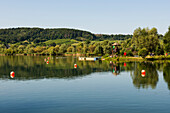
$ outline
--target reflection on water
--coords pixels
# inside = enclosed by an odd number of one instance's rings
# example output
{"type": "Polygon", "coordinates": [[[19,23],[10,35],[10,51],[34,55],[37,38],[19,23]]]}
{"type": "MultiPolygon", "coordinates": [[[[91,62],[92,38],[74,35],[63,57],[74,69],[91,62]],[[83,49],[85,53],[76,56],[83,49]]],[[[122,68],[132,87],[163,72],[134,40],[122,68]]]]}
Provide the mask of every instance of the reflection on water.
{"type": "Polygon", "coordinates": [[[112,69],[113,76],[114,74],[115,76],[119,75],[120,71],[120,67],[119,63],[115,62],[115,63],[111,61],[110,60],[110,64],[112,69]]]}
{"type": "Polygon", "coordinates": [[[168,88],[170,91],[170,63],[165,63],[167,64],[164,64],[163,70],[163,74],[165,82],[168,84],[168,88]]]}
{"type": "Polygon", "coordinates": [[[27,80],[36,79],[51,78],[55,78],[60,79],[58,78],[69,79],[75,79],[79,77],[87,76],[92,73],[97,72],[109,72],[111,71],[113,75],[117,76],[121,76],[121,72],[125,71],[130,72],[131,77],[133,81],[134,86],[139,89],[142,88],[146,88],[150,87],[154,89],[155,89],[159,80],[158,70],[159,71],[163,71],[164,80],[168,85],[169,90],[170,88],[170,65],[169,63],[165,63],[135,62],[127,62],[129,63],[122,62],[124,63],[114,62],[98,61],[92,62],[78,61],[76,58],[72,57],[49,57],[48,59],[49,63],[46,63],[46,61],[44,61],[44,56],[37,57],[29,56],[1,56],[0,59],[0,78],[5,80],[7,79],[11,79],[9,75],[10,71],[15,71],[16,76],[13,80],[27,80]],[[145,78],[141,76],[141,70],[145,70],[146,72],[145,78]],[[77,68],[74,68],[74,64],[77,64],[77,68]]]}
{"type": "Polygon", "coordinates": [[[4,56],[0,58],[0,112],[5,113],[97,113],[110,113],[114,112],[119,113],[170,113],[170,100],[169,102],[170,95],[170,63],[137,62],[111,62],[103,61],[87,62],[79,61],[75,58],[71,57],[65,57],[61,58],[55,57],[51,57],[45,61],[45,56],[38,57],[26,56],[4,56]],[[10,72],[15,71],[15,77],[13,78],[10,77],[10,72]],[[146,73],[145,76],[141,76],[141,72],[143,69],[146,73]],[[74,64],[77,64],[77,68],[74,68],[74,64]],[[47,60],[49,61],[47,64],[47,60]]]}
{"type": "Polygon", "coordinates": [[[133,80],[133,85],[134,83],[135,87],[139,88],[143,87],[141,88],[148,88],[148,86],[150,86],[154,89],[156,87],[158,80],[158,72],[157,72],[155,64],[150,63],[146,63],[142,62],[143,63],[135,63],[135,67],[134,71],[131,75],[133,80]],[[145,77],[142,77],[141,74],[141,70],[145,70],[146,74],[145,77]]]}

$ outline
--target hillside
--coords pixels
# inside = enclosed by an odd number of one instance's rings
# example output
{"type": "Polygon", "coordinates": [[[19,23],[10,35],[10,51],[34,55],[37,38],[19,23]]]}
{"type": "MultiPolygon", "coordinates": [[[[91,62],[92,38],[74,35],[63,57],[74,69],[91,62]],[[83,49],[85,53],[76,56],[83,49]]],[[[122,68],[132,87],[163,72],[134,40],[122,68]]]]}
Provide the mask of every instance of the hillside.
{"type": "Polygon", "coordinates": [[[88,39],[89,40],[122,40],[130,38],[132,38],[132,35],[113,35],[95,34],[91,33],[91,32],[74,29],[60,28],[56,29],[52,29],[34,28],[10,28],[6,29],[0,29],[0,39],[1,43],[16,43],[18,42],[27,40],[27,41],[36,43],[43,42],[50,40],[63,39],[74,39],[79,41],[83,41],[88,39]]]}

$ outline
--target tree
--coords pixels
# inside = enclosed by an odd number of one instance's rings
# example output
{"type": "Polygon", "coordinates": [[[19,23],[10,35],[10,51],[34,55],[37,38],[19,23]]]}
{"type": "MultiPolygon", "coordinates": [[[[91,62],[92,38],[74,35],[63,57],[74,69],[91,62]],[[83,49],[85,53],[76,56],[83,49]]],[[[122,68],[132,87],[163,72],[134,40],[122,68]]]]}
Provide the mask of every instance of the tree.
{"type": "Polygon", "coordinates": [[[83,46],[78,46],[77,48],[77,52],[80,53],[82,53],[83,48],[81,47],[83,46]]]}
{"type": "Polygon", "coordinates": [[[67,52],[73,52],[73,48],[75,48],[71,46],[67,48],[67,52]]]}
{"type": "Polygon", "coordinates": [[[167,32],[163,38],[163,42],[164,48],[166,52],[170,52],[170,28],[169,26],[169,31],[167,32]]]}
{"type": "Polygon", "coordinates": [[[143,49],[139,50],[138,55],[142,57],[143,58],[145,58],[148,54],[148,52],[146,48],[141,48],[143,49]]]}
{"type": "Polygon", "coordinates": [[[18,53],[24,53],[25,46],[23,45],[19,45],[18,48],[18,53]]]}
{"type": "Polygon", "coordinates": [[[66,44],[62,44],[59,48],[59,53],[65,53],[67,50],[67,48],[66,44]]]}
{"type": "Polygon", "coordinates": [[[112,46],[106,45],[108,46],[104,46],[103,48],[104,52],[104,54],[111,54],[112,52],[112,46]]]}
{"type": "Polygon", "coordinates": [[[95,49],[94,53],[96,54],[100,54],[103,55],[103,50],[102,46],[98,45],[95,49]]]}
{"type": "Polygon", "coordinates": [[[88,38],[85,42],[85,44],[89,44],[90,42],[90,40],[88,38]]]}
{"type": "Polygon", "coordinates": [[[139,28],[135,30],[133,34],[133,42],[136,50],[140,50],[140,49],[144,48],[148,49],[146,50],[150,52],[155,52],[156,50],[157,45],[160,45],[158,37],[157,29],[155,28],[153,28],[149,30],[148,28],[144,28],[144,29],[139,28]]]}
{"type": "Polygon", "coordinates": [[[93,53],[96,47],[97,46],[91,45],[90,44],[89,49],[90,53],[93,53]]]}
{"type": "Polygon", "coordinates": [[[55,47],[56,45],[56,43],[54,42],[52,43],[48,46],[52,46],[55,47]]]}
{"type": "Polygon", "coordinates": [[[55,49],[55,47],[51,46],[53,47],[48,48],[48,53],[51,55],[55,55],[56,54],[55,49]]]}

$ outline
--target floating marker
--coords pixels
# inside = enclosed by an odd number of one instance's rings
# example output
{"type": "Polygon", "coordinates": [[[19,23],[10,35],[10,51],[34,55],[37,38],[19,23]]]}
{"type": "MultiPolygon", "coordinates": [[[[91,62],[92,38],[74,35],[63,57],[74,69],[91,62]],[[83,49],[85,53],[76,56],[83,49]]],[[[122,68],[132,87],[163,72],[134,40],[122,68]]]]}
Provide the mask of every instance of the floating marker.
{"type": "Polygon", "coordinates": [[[49,61],[45,62],[48,64],[49,64],[49,61]]]}
{"type": "Polygon", "coordinates": [[[77,68],[77,64],[74,64],[74,68],[77,68]]]}
{"type": "Polygon", "coordinates": [[[145,77],[145,74],[141,74],[142,77],[145,77]]]}
{"type": "Polygon", "coordinates": [[[143,70],[142,69],[141,74],[145,74],[145,70],[143,70]]]}
{"type": "Polygon", "coordinates": [[[166,57],[168,55],[166,52],[166,57]]]}
{"type": "Polygon", "coordinates": [[[48,61],[50,58],[51,57],[48,57],[48,61]]]}
{"type": "Polygon", "coordinates": [[[126,67],[126,63],[124,63],[124,67],[126,67]]]}
{"type": "Polygon", "coordinates": [[[124,52],[124,56],[126,56],[126,52],[124,52]]]}
{"type": "Polygon", "coordinates": [[[146,75],[145,70],[142,70],[141,72],[141,76],[144,77],[145,77],[145,73],[146,75]]]}
{"type": "Polygon", "coordinates": [[[46,63],[46,58],[44,60],[46,63]]]}
{"type": "Polygon", "coordinates": [[[13,78],[15,77],[15,73],[13,71],[10,73],[10,77],[13,78]]]}
{"type": "Polygon", "coordinates": [[[113,46],[113,50],[115,47],[116,46],[113,46]]]}

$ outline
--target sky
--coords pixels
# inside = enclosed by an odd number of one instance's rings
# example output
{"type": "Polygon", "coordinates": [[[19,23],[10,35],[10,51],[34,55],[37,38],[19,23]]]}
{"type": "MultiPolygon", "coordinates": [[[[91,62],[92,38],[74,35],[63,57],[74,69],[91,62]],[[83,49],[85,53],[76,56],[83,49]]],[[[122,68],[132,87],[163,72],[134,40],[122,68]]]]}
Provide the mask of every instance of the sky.
{"type": "Polygon", "coordinates": [[[100,34],[132,34],[135,29],[139,27],[144,28],[148,27],[149,28],[156,27],[159,33],[164,35],[168,30],[169,25],[170,27],[170,0],[0,0],[0,28],[27,27],[53,28],[71,28],[89,31],[93,33],[100,34]]]}

